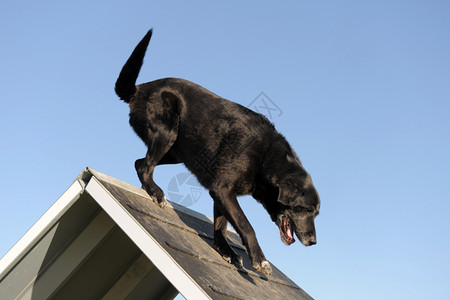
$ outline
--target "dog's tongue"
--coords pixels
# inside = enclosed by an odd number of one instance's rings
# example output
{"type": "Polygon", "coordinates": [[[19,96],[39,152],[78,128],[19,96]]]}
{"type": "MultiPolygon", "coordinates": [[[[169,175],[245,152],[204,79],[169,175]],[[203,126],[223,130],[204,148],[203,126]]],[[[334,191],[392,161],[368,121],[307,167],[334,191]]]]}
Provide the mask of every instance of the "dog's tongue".
{"type": "Polygon", "coordinates": [[[287,218],[286,220],[285,229],[286,233],[287,241],[289,245],[295,242],[295,240],[293,236],[292,227],[290,222],[287,218]]]}

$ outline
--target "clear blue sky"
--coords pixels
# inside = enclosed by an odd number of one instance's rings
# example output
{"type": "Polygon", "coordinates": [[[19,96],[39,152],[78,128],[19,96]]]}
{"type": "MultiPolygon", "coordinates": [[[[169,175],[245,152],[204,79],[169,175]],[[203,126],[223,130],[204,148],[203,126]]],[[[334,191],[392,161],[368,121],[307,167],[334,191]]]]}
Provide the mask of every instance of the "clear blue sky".
{"type": "MultiPolygon", "coordinates": [[[[120,69],[136,44],[150,27],[155,29],[139,82],[170,76],[189,79],[228,99],[247,106],[263,91],[283,113],[273,118],[276,128],[285,135],[312,176],[322,200],[321,212],[316,221],[319,244],[308,248],[296,243],[287,248],[280,240],[278,230],[259,204],[244,196],[240,201],[254,227],[266,257],[316,299],[450,299],[450,186],[450,1],[286,1],[280,2],[192,1],[73,1],[22,1],[3,0],[0,4],[0,49],[1,137],[0,256],[4,255],[65,190],[86,165],[138,186],[133,161],[145,154],[145,147],[128,125],[128,107],[115,96],[113,86],[120,69]]],[[[172,177],[188,172],[181,166],[163,166],[156,171],[156,180],[166,192],[172,177]]],[[[212,201],[204,190],[198,201],[189,207],[212,216],[212,201]]]]}

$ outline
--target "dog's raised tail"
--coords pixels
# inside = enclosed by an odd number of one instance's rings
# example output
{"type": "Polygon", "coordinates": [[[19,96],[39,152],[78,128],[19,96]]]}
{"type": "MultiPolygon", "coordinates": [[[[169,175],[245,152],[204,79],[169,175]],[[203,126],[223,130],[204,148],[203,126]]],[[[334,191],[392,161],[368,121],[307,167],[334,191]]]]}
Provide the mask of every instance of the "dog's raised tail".
{"type": "Polygon", "coordinates": [[[115,91],[118,96],[123,100],[128,103],[135,93],[136,91],[136,81],[143,63],[144,56],[149,43],[150,39],[152,35],[152,30],[151,28],[135,48],[131,55],[123,67],[115,84],[115,91]]]}

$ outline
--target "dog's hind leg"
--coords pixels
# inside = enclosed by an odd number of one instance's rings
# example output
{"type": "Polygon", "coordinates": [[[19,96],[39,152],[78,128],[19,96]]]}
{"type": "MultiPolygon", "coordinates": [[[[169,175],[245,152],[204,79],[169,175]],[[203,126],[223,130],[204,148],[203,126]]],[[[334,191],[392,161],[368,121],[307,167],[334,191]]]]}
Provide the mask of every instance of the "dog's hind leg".
{"type": "Polygon", "coordinates": [[[136,160],[135,164],[135,168],[142,185],[142,188],[147,192],[151,199],[161,207],[165,207],[167,203],[167,200],[163,192],[159,186],[154,182],[153,177],[153,172],[156,165],[151,158],[152,156],[148,151],[146,157],[141,159],[136,160]]]}
{"type": "MultiPolygon", "coordinates": [[[[142,185],[142,188],[145,189],[152,199],[155,202],[162,207],[163,207],[168,203],[161,189],[154,183],[153,178],[153,172],[151,167],[152,163],[152,160],[147,158],[148,154],[145,158],[138,159],[135,163],[135,168],[142,185]]],[[[171,164],[177,164],[181,162],[175,157],[171,154],[170,149],[161,159],[156,165],[171,164]]]]}
{"type": "Polygon", "coordinates": [[[148,144],[148,150],[145,158],[136,160],[135,167],[143,188],[148,193],[152,200],[162,207],[164,207],[168,202],[161,188],[154,182],[153,177],[154,168],[159,164],[170,163],[175,163],[175,161],[167,154],[176,139],[176,133],[173,129],[169,134],[163,135],[161,134],[154,138],[148,144]]]}
{"type": "Polygon", "coordinates": [[[243,262],[242,257],[236,254],[227,241],[226,237],[227,235],[227,225],[228,221],[218,208],[217,204],[214,204],[214,243],[219,253],[225,261],[234,265],[238,268],[243,268],[243,262]]]}
{"type": "Polygon", "coordinates": [[[258,243],[255,232],[240,206],[235,196],[233,195],[227,190],[220,188],[218,192],[210,191],[210,194],[219,210],[233,226],[240,236],[243,243],[246,247],[254,269],[268,276],[272,275],[272,269],[269,262],[266,259],[258,243]]]}
{"type": "Polygon", "coordinates": [[[159,97],[151,98],[146,103],[139,102],[129,106],[133,108],[130,114],[130,123],[137,133],[149,148],[145,158],[136,160],[135,167],[143,188],[145,189],[154,202],[163,207],[168,203],[161,188],[154,182],[153,177],[154,168],[160,164],[164,164],[179,163],[178,159],[174,156],[171,149],[178,136],[179,115],[178,106],[180,101],[174,94],[167,92],[163,92],[159,97]],[[143,121],[142,114],[145,109],[145,120],[143,121]],[[152,106],[148,103],[157,103],[152,106]]]}

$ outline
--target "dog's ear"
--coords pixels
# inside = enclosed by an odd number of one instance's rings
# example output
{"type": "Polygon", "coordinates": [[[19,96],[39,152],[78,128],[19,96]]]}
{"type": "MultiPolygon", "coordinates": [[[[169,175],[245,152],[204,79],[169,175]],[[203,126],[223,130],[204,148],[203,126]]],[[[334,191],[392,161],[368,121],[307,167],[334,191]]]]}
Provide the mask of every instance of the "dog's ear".
{"type": "Polygon", "coordinates": [[[305,195],[305,191],[291,183],[287,182],[289,183],[279,184],[278,186],[279,190],[278,201],[279,202],[284,205],[289,206],[299,206],[303,204],[305,195]]]}
{"type": "Polygon", "coordinates": [[[289,184],[279,184],[278,186],[279,192],[277,201],[282,204],[286,206],[289,206],[290,202],[290,199],[292,195],[291,190],[289,187],[289,184]]]}

